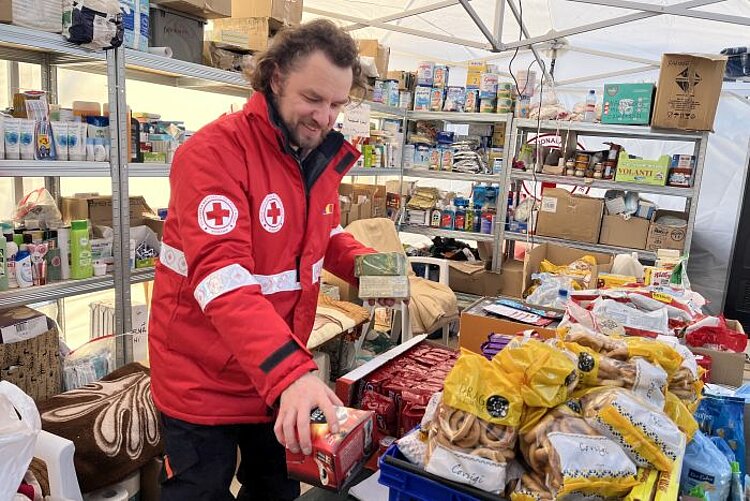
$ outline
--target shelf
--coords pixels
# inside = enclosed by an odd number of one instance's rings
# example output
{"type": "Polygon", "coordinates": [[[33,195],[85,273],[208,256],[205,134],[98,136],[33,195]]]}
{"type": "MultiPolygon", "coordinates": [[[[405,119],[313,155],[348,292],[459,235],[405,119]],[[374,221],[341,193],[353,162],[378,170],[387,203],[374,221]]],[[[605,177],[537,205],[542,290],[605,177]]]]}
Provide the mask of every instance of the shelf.
{"type": "Polygon", "coordinates": [[[128,172],[130,177],[168,177],[170,173],[171,164],[161,163],[128,163],[128,172]]]}
{"type": "Polygon", "coordinates": [[[570,176],[561,176],[538,174],[534,175],[533,173],[514,169],[511,173],[511,180],[535,181],[573,186],[579,186],[606,189],[610,189],[636,191],[643,193],[650,193],[691,198],[695,196],[695,189],[667,186],[656,186],[632,183],[625,183],[613,181],[599,180],[588,178],[581,178],[570,176]]]}
{"type": "Polygon", "coordinates": [[[399,231],[407,233],[419,234],[429,236],[437,236],[447,238],[452,238],[465,240],[484,241],[494,241],[496,235],[471,232],[449,230],[426,226],[410,224],[402,224],[399,229],[399,231]]]}
{"type": "MultiPolygon", "coordinates": [[[[42,286],[34,286],[22,289],[16,289],[0,292],[0,309],[59,299],[107,290],[114,287],[114,278],[112,274],[101,277],[94,277],[86,279],[57,282],[42,286]]],[[[138,283],[153,280],[154,276],[154,268],[131,270],[131,283],[138,283]]]]}
{"type": "Polygon", "coordinates": [[[439,171],[415,168],[408,168],[403,171],[403,176],[425,178],[442,179],[454,181],[472,181],[481,182],[500,183],[504,182],[503,176],[496,174],[497,175],[479,174],[473,174],[451,171],[439,171]]]}
{"type": "Polygon", "coordinates": [[[631,249],[620,247],[580,242],[565,239],[524,234],[506,231],[503,236],[506,240],[526,242],[527,241],[537,244],[549,243],[594,252],[609,253],[628,253],[637,252],[641,259],[653,261],[657,258],[655,252],[638,249],[631,249]]]}
{"type": "Polygon", "coordinates": [[[365,101],[364,103],[369,105],[370,107],[371,114],[385,115],[390,117],[402,119],[405,115],[407,110],[405,108],[395,107],[388,106],[383,104],[369,101],[365,101]]]}
{"type": "Polygon", "coordinates": [[[407,111],[407,117],[412,120],[437,120],[460,123],[500,123],[509,121],[509,114],[479,113],[445,112],[415,111],[407,111]]]}
{"type": "Polygon", "coordinates": [[[27,160],[0,160],[0,177],[110,177],[110,166],[109,162],[50,161],[27,160]]]}
{"type": "Polygon", "coordinates": [[[396,177],[400,176],[400,169],[396,168],[353,168],[345,175],[350,176],[368,176],[372,177],[381,176],[394,176],[396,177]]]}
{"type": "MultiPolygon", "coordinates": [[[[568,131],[577,132],[582,135],[605,136],[616,136],[647,139],[674,141],[688,141],[692,142],[701,140],[706,133],[663,129],[654,129],[647,126],[602,124],[601,123],[574,121],[563,121],[541,120],[541,129],[547,131],[558,131],[562,135],[568,131]]],[[[539,125],[538,120],[528,119],[516,119],[514,122],[520,130],[536,130],[539,125]]]]}
{"type": "Polygon", "coordinates": [[[126,77],[147,82],[188,89],[207,91],[232,95],[247,98],[252,93],[249,84],[242,73],[227,71],[203,65],[130,49],[125,49],[126,77]]]}
{"type": "Polygon", "coordinates": [[[104,51],[91,51],[65,41],[60,33],[50,33],[2,23],[0,27],[0,59],[39,64],[47,63],[58,64],[68,64],[78,62],[97,62],[99,67],[103,69],[106,58],[104,51]]]}

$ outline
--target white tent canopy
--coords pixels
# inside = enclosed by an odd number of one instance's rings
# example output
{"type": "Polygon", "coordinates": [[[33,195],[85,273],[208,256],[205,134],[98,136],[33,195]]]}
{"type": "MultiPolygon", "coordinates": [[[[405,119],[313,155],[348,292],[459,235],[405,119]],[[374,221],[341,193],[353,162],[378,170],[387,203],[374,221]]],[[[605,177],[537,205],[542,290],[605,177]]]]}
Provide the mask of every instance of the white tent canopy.
{"type": "MultiPolygon", "coordinates": [[[[723,48],[750,45],[750,2],[743,0],[678,0],[642,1],[620,0],[410,0],[305,0],[303,21],[323,16],[351,29],[354,38],[369,39],[376,38],[391,48],[389,69],[414,70],[420,60],[428,60],[451,65],[450,85],[464,85],[466,63],[473,59],[486,59],[497,65],[503,73],[515,72],[525,69],[536,60],[530,45],[549,71],[554,54],[554,81],[558,98],[569,107],[583,98],[588,88],[600,90],[604,82],[656,82],[662,53],[672,52],[717,53],[723,48]],[[517,17],[522,19],[525,33],[522,37],[517,17]]],[[[722,309],[725,294],[727,269],[736,227],[738,210],[747,167],[750,136],[750,83],[725,83],[713,134],[710,139],[689,268],[693,287],[710,299],[714,313],[722,309]]],[[[639,153],[645,156],[671,152],[668,146],[640,143],[639,153]]]]}

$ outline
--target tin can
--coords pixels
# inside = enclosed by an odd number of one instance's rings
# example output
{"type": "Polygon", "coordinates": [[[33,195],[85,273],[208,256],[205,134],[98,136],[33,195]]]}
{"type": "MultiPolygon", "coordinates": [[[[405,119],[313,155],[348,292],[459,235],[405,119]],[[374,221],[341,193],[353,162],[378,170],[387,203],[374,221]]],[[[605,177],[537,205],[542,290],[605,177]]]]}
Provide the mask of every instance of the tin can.
{"type": "Polygon", "coordinates": [[[498,82],[497,87],[497,96],[498,100],[505,99],[512,100],[513,88],[514,84],[509,82],[498,82]]]}
{"type": "Polygon", "coordinates": [[[424,86],[432,86],[434,81],[434,70],[435,66],[433,62],[425,61],[419,63],[417,73],[417,85],[424,86]]]}
{"type": "Polygon", "coordinates": [[[510,113],[512,109],[513,105],[513,100],[509,98],[502,99],[498,98],[497,103],[497,113],[510,113]]]}
{"type": "Polygon", "coordinates": [[[446,87],[448,82],[449,70],[448,66],[444,65],[435,65],[433,71],[433,87],[440,88],[446,87]]]}
{"type": "Polygon", "coordinates": [[[484,100],[489,99],[496,99],[497,94],[498,82],[498,75],[493,73],[482,73],[480,79],[480,99],[484,100]]]}
{"type": "Polygon", "coordinates": [[[480,113],[495,113],[496,109],[496,99],[483,99],[480,101],[480,105],[479,109],[480,113]]]}
{"type": "Polygon", "coordinates": [[[373,91],[373,95],[372,100],[376,103],[384,103],[385,97],[385,82],[382,80],[375,80],[373,91]]]}

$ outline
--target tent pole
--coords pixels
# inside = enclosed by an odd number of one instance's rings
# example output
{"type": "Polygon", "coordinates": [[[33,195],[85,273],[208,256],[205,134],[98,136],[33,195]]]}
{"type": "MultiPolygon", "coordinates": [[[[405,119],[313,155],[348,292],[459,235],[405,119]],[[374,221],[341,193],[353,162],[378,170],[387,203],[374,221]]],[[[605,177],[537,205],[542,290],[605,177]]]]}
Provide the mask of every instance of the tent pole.
{"type": "MultiPolygon", "coordinates": [[[[559,31],[552,31],[544,35],[520,41],[514,41],[503,45],[504,50],[528,46],[534,44],[546,42],[574,35],[620,25],[652,17],[661,15],[661,13],[647,12],[640,12],[597,22],[559,31]]],[[[672,8],[678,8],[690,9],[722,2],[725,0],[691,0],[672,6],[672,8]]]]}
{"type": "Polygon", "coordinates": [[[366,27],[370,27],[403,33],[422,38],[469,47],[485,50],[491,50],[491,46],[471,40],[468,40],[429,32],[386,23],[381,23],[352,16],[341,13],[331,12],[310,7],[303,7],[303,11],[311,14],[329,18],[342,20],[365,25],[366,27]]]}
{"type": "Polygon", "coordinates": [[[677,6],[654,5],[642,2],[627,0],[570,0],[575,2],[600,5],[662,14],[688,17],[740,25],[750,26],[750,18],[703,11],[695,11],[677,6]]]}
{"type": "Polygon", "coordinates": [[[502,48],[502,39],[504,22],[505,6],[505,0],[499,0],[496,2],[495,13],[493,28],[493,34],[498,46],[502,48]]]}
{"type": "Polygon", "coordinates": [[[610,72],[568,79],[555,82],[556,89],[567,85],[609,78],[610,77],[642,73],[650,71],[654,71],[658,68],[648,65],[614,72],[610,72]]]}
{"type": "Polygon", "coordinates": [[[473,21],[477,26],[481,32],[488,41],[492,47],[493,51],[499,51],[500,49],[496,39],[484,23],[477,13],[469,3],[469,0],[459,0],[461,4],[464,8],[473,21]]]}
{"type": "Polygon", "coordinates": [[[660,67],[660,61],[653,60],[626,55],[601,51],[580,47],[568,45],[566,49],[571,51],[607,58],[639,63],[653,66],[657,68],[660,67]]]}
{"type": "MultiPolygon", "coordinates": [[[[526,27],[520,14],[520,11],[513,0],[507,0],[507,3],[513,15],[516,19],[520,27],[523,36],[529,39],[530,35],[526,27]]],[[[548,83],[553,81],[553,80],[537,49],[533,45],[529,45],[529,47],[540,68],[543,72],[544,77],[548,83]]],[[[503,49],[508,48],[504,44],[503,49]]]]}
{"type": "MultiPolygon", "coordinates": [[[[391,15],[385,16],[371,20],[370,22],[384,23],[398,20],[439,10],[448,7],[459,4],[459,0],[447,0],[412,9],[402,11],[391,15]]],[[[341,28],[347,31],[352,31],[368,27],[366,24],[352,24],[341,28]]]]}

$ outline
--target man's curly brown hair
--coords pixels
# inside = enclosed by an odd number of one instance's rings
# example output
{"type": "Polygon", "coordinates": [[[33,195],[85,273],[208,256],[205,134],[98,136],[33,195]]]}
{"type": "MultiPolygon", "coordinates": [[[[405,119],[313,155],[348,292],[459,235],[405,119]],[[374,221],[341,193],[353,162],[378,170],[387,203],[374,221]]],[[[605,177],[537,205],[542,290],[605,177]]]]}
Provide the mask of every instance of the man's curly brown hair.
{"type": "Polygon", "coordinates": [[[318,19],[299,26],[282,30],[274,38],[269,48],[257,56],[247,75],[254,90],[269,96],[273,94],[271,84],[274,72],[277,68],[282,76],[287,75],[299,61],[316,51],[322,51],[332,63],[341,68],[351,68],[353,73],[352,94],[361,98],[366,88],[366,83],[359,63],[357,45],[352,37],[329,20],[318,19]]]}

